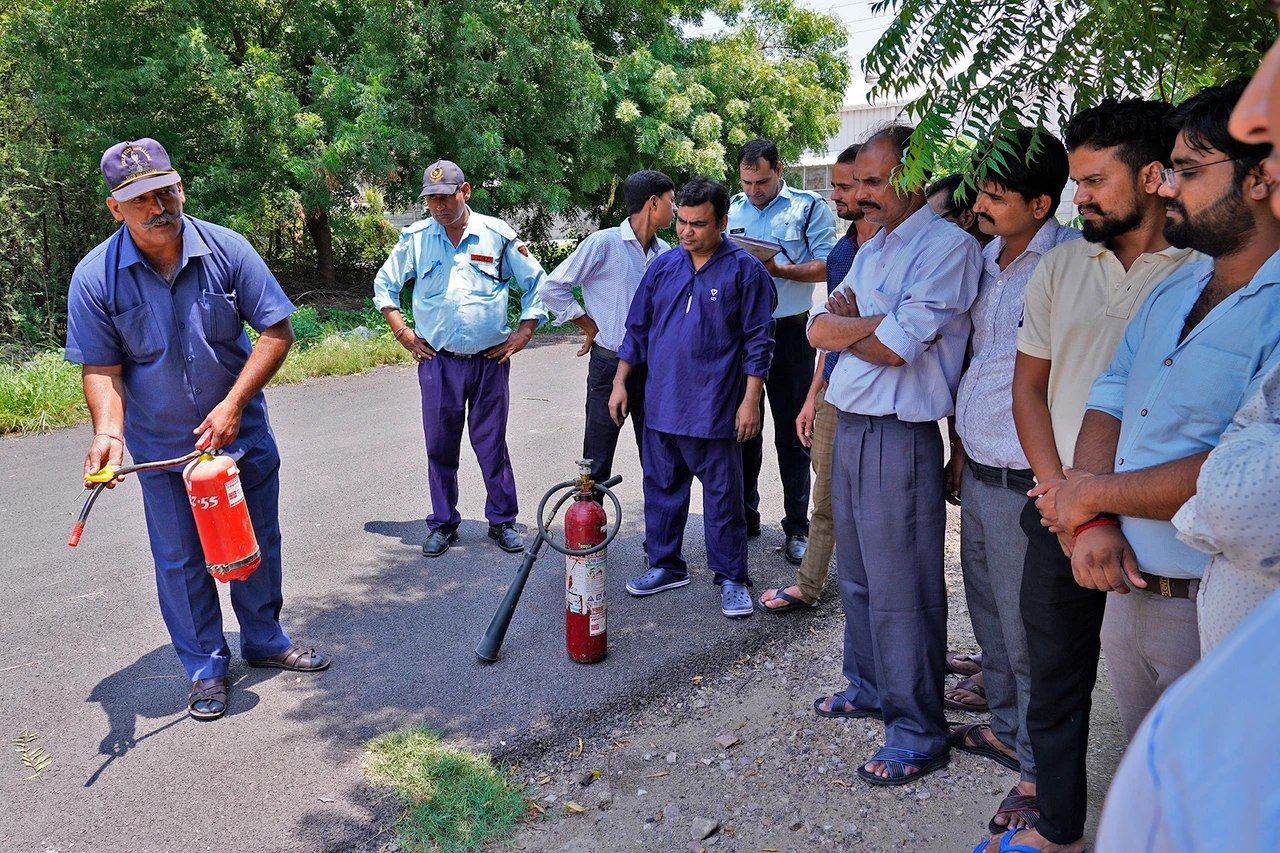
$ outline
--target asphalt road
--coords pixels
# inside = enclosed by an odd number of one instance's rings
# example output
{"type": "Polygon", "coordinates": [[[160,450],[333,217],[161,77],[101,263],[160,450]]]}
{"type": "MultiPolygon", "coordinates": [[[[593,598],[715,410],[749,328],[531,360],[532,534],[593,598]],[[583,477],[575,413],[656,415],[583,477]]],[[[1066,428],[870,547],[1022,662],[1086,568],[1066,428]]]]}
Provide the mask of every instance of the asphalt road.
{"type": "MultiPolygon", "coordinates": [[[[197,851],[361,851],[381,848],[388,807],[371,794],[359,767],[362,742],[379,733],[427,723],[464,745],[514,759],[662,694],[665,689],[757,649],[765,639],[804,629],[804,620],[760,615],[734,622],[723,618],[702,550],[700,493],[696,488],[685,548],[695,583],[646,601],[625,595],[625,578],[640,568],[642,523],[639,467],[627,432],[618,456],[625,524],[609,555],[609,658],[591,667],[572,663],[564,652],[563,559],[548,550],[537,563],[497,664],[481,665],[472,652],[522,556],[503,552],[487,539],[480,472],[465,441],[461,474],[461,541],[440,559],[426,560],[420,554],[428,496],[416,377],[413,369],[396,367],[357,377],[320,380],[268,391],[269,410],[282,452],[281,502],[285,568],[285,626],[295,641],[333,654],[332,670],[309,677],[233,664],[230,711],[217,723],[196,723],[184,713],[188,684],[160,619],[138,487],[132,479],[98,501],[78,549],[64,544],[80,504],[79,476],[91,430],[87,426],[0,440],[0,576],[9,592],[0,615],[0,731],[6,743],[24,732],[35,732],[53,764],[35,779],[7,745],[0,761],[0,850],[5,853],[197,851]]],[[[540,338],[514,360],[509,438],[526,532],[543,491],[573,475],[580,450],[585,369],[571,337],[540,338]]],[[[793,576],[779,554],[781,497],[776,486],[764,495],[765,534],[749,546],[756,591],[793,576]]],[[[237,625],[223,589],[225,629],[234,653],[238,648],[237,625]]],[[[767,452],[762,484],[777,484],[776,463],[767,452]]]]}

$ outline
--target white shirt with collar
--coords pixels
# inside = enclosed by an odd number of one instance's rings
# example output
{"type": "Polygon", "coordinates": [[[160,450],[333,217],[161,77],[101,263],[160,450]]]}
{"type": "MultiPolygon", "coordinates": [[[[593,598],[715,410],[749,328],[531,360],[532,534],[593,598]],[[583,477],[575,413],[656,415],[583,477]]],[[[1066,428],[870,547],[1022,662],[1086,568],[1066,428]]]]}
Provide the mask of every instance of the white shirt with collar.
{"type": "Polygon", "coordinates": [[[564,324],[588,314],[600,329],[594,342],[616,354],[623,341],[628,311],[648,264],[671,247],[663,240],[654,235],[647,252],[641,247],[629,220],[625,219],[619,226],[600,230],[584,238],[575,251],[558,266],[543,284],[541,292],[543,303],[554,313],[556,324],[564,324]],[[572,296],[573,286],[581,286],[586,310],[572,296]]]}

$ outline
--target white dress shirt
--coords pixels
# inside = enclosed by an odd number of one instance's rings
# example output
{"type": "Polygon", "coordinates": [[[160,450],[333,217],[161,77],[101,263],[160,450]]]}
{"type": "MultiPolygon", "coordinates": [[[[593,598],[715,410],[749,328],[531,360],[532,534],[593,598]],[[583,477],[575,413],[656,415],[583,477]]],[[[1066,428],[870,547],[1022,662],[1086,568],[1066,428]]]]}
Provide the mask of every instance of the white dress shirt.
{"type": "Polygon", "coordinates": [[[588,314],[600,328],[595,343],[616,353],[623,342],[628,311],[648,264],[670,246],[655,235],[647,252],[643,250],[627,218],[619,226],[598,231],[584,238],[575,251],[556,268],[542,285],[540,294],[545,305],[555,314],[555,324],[564,324],[588,314]],[[581,286],[586,311],[579,305],[571,293],[574,286],[581,286]]]}

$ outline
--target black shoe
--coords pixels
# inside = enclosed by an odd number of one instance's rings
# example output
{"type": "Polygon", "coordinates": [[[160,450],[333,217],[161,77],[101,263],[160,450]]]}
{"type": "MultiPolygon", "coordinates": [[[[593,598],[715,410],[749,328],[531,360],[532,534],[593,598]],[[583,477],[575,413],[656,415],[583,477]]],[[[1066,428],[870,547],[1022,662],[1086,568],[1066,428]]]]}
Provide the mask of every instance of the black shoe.
{"type": "Polygon", "coordinates": [[[515,553],[523,550],[524,546],[522,536],[515,530],[512,522],[508,522],[490,527],[488,533],[489,538],[495,541],[502,550],[515,553]]]}
{"type": "Polygon", "coordinates": [[[807,547],[807,536],[803,535],[787,535],[785,545],[783,551],[785,559],[790,563],[797,566],[802,563],[807,547]]]}
{"type": "Polygon", "coordinates": [[[750,539],[759,537],[762,533],[762,529],[759,523],[748,524],[747,531],[747,538],[750,539]]]}
{"type": "Polygon", "coordinates": [[[452,543],[458,540],[457,533],[438,528],[430,532],[422,547],[423,556],[431,558],[438,557],[447,551],[452,543]]]}

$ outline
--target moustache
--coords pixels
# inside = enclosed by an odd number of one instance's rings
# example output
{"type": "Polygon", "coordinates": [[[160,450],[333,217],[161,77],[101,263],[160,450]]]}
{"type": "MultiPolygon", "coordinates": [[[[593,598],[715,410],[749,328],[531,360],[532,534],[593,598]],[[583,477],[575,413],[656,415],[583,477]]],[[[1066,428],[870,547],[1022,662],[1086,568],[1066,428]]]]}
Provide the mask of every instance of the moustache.
{"type": "Polygon", "coordinates": [[[180,222],[180,215],[169,213],[163,213],[152,217],[141,224],[145,228],[151,228],[163,224],[176,224],[180,222]]]}
{"type": "Polygon", "coordinates": [[[1095,213],[1099,216],[1104,216],[1104,213],[1098,205],[1094,204],[1079,205],[1079,211],[1082,215],[1087,212],[1095,213]]]}
{"type": "Polygon", "coordinates": [[[1164,203],[1167,212],[1175,212],[1181,215],[1185,218],[1187,217],[1187,212],[1181,200],[1165,198],[1164,203]]]}
{"type": "Polygon", "coordinates": [[[863,210],[880,210],[881,206],[877,203],[868,201],[858,201],[857,206],[863,210]]]}
{"type": "Polygon", "coordinates": [[[983,213],[976,214],[979,221],[988,223],[994,225],[994,219],[990,215],[983,213]]]}

